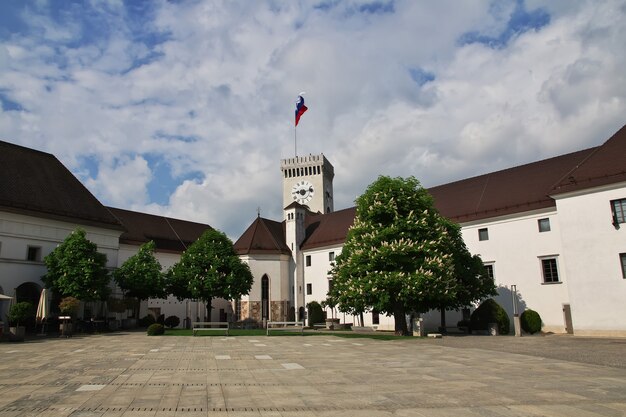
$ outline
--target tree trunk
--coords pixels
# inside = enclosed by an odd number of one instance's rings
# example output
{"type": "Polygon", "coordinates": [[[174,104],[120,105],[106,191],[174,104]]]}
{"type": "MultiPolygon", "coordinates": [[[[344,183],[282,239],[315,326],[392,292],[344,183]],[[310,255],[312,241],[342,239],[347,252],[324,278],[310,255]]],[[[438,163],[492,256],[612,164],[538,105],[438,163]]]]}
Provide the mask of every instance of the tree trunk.
{"type": "Polygon", "coordinates": [[[207,316],[206,321],[212,321],[212,299],[210,299],[206,301],[206,310],[207,316]]]}
{"type": "Polygon", "coordinates": [[[440,315],[441,319],[440,328],[441,332],[445,332],[446,324],[446,310],[445,306],[440,306],[440,315]]]}
{"type": "Polygon", "coordinates": [[[407,336],[409,335],[407,327],[406,317],[405,310],[404,306],[399,303],[395,303],[393,311],[394,317],[395,331],[395,335],[400,336],[407,336]]]}

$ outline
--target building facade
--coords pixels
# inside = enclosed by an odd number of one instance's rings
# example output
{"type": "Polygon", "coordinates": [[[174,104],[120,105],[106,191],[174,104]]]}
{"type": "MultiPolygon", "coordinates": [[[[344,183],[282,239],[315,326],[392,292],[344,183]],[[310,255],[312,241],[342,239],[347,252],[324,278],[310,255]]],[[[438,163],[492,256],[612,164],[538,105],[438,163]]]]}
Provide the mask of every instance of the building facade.
{"type": "MultiPolygon", "coordinates": [[[[497,300],[512,317],[515,310],[533,309],[541,314],[544,331],[582,335],[626,335],[626,231],[626,126],[605,142],[596,147],[435,187],[429,189],[440,213],[461,225],[463,238],[470,252],[481,256],[488,272],[494,279],[498,288],[497,300]]],[[[322,155],[282,160],[284,217],[281,223],[259,217],[235,244],[236,251],[252,268],[255,277],[264,276],[288,280],[282,287],[292,289],[280,300],[270,297],[268,303],[281,302],[288,306],[274,320],[305,317],[305,307],[310,301],[323,301],[332,283],[330,273],[334,257],[339,254],[356,213],[355,207],[336,211],[316,192],[322,184],[325,196],[332,196],[332,174],[320,182],[322,170],[308,168],[322,160],[327,172],[334,172],[331,163],[322,155]],[[271,225],[273,233],[258,233],[260,224],[271,225]]],[[[394,329],[393,318],[369,311],[361,324],[358,317],[338,317],[346,321],[385,330],[394,329]]],[[[436,330],[440,323],[440,312],[429,312],[423,316],[426,330],[436,330]]],[[[446,323],[454,324],[463,317],[460,311],[447,311],[446,323]]],[[[262,302],[261,293],[252,291],[247,299],[262,302]]]]}
{"type": "MultiPolygon", "coordinates": [[[[512,317],[514,309],[533,309],[541,314],[545,331],[583,335],[626,335],[626,198],[626,126],[604,142],[592,148],[430,188],[438,212],[461,225],[463,237],[471,253],[480,255],[498,287],[497,300],[512,317]]],[[[0,141],[0,163],[5,171],[0,178],[0,292],[37,304],[46,268],[42,260],[77,227],[82,227],[101,252],[107,254],[107,267],[113,270],[138,251],[140,245],[153,239],[157,247],[157,258],[165,270],[178,261],[185,248],[211,226],[104,206],[52,155],[0,141]]],[[[281,160],[284,218],[275,221],[258,216],[234,244],[239,257],[249,265],[255,279],[250,293],[237,301],[215,300],[209,317],[203,304],[192,300],[149,300],[141,305],[140,315],[176,315],[182,320],[240,321],[247,320],[258,322],[304,319],[308,302],[324,300],[333,280],[329,272],[336,257],[340,253],[357,210],[353,207],[335,211],[333,200],[334,167],[323,154],[281,160]]],[[[338,317],[343,321],[392,331],[394,319],[372,311],[361,317],[338,317]]],[[[427,331],[439,327],[440,312],[423,315],[427,331]]],[[[462,317],[459,311],[447,311],[447,322],[453,325],[462,317]]],[[[0,316],[5,317],[8,303],[0,301],[0,316]]],[[[128,312],[115,312],[115,319],[127,318],[128,312]]]]}

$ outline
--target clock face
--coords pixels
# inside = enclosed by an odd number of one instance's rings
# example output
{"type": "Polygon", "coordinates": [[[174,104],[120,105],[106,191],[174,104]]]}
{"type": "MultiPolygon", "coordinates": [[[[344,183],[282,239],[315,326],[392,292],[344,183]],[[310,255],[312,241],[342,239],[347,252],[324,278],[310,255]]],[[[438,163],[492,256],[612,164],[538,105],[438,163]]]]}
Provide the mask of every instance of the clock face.
{"type": "Polygon", "coordinates": [[[301,204],[305,204],[309,202],[313,198],[314,194],[314,189],[311,183],[305,180],[303,180],[296,183],[292,188],[292,194],[293,200],[301,204]]]}

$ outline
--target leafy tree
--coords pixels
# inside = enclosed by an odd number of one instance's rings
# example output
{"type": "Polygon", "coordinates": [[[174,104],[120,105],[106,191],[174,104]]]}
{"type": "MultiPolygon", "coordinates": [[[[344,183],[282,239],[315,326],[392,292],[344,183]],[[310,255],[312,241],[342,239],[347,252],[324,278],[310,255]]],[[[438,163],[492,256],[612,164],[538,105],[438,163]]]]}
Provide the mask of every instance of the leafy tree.
{"type": "Polygon", "coordinates": [[[34,315],[34,310],[32,304],[28,302],[18,302],[10,307],[7,317],[9,322],[16,327],[19,327],[25,320],[34,315]]]}
{"type": "Polygon", "coordinates": [[[332,271],[334,285],[330,295],[338,302],[341,311],[358,314],[371,309],[394,316],[396,334],[408,334],[405,313],[413,311],[425,311],[451,302],[455,299],[457,287],[454,274],[453,243],[448,234],[449,223],[434,210],[432,197],[413,176],[406,179],[381,176],[356,200],[356,216],[341,253],[336,259],[336,264],[332,271]]]}
{"type": "Polygon", "coordinates": [[[47,273],[41,278],[46,286],[62,296],[71,296],[84,301],[105,300],[110,292],[109,285],[110,277],[106,268],[107,256],[97,251],[97,245],[86,238],[86,233],[82,228],[77,228],[53,251],[43,259],[47,267],[47,273]]]}
{"type": "MultiPolygon", "coordinates": [[[[156,248],[155,242],[151,241],[142,245],[139,249],[138,253],[129,258],[112,274],[115,281],[124,292],[126,297],[132,297],[137,299],[137,306],[143,300],[150,298],[162,298],[166,296],[165,285],[165,280],[161,270],[161,265],[154,255],[156,248]]],[[[139,310],[137,307],[134,312],[134,316],[138,318],[139,310]]]]}
{"type": "Polygon", "coordinates": [[[247,264],[242,262],[234,251],[232,241],[223,233],[216,230],[208,230],[182,254],[180,261],[174,265],[167,275],[167,286],[169,291],[179,299],[192,298],[204,301],[210,315],[210,306],[212,298],[236,299],[249,292],[253,282],[253,277],[247,264]]]}
{"type": "Polygon", "coordinates": [[[467,248],[462,238],[460,226],[452,221],[445,219],[447,233],[450,239],[450,250],[453,256],[454,269],[456,282],[455,295],[453,298],[446,298],[439,308],[441,312],[441,326],[445,328],[445,313],[446,309],[455,309],[467,307],[480,300],[497,294],[496,287],[494,280],[487,275],[484,265],[479,256],[471,254],[467,248]]]}

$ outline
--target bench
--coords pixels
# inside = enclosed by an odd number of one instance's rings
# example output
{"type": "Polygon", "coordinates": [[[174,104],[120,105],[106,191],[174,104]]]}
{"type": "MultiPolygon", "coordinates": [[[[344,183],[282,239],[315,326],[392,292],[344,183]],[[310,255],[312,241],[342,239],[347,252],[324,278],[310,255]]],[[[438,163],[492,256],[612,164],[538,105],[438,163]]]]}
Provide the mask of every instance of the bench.
{"type": "Polygon", "coordinates": [[[229,322],[192,322],[192,332],[193,336],[196,336],[197,332],[202,331],[225,331],[227,337],[229,334],[229,330],[230,326],[229,322]]]}
{"type": "Polygon", "coordinates": [[[274,330],[283,331],[300,331],[301,335],[303,334],[304,326],[304,322],[288,321],[290,322],[267,322],[267,336],[271,335],[270,334],[270,329],[274,330]]]}

